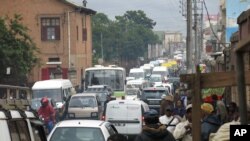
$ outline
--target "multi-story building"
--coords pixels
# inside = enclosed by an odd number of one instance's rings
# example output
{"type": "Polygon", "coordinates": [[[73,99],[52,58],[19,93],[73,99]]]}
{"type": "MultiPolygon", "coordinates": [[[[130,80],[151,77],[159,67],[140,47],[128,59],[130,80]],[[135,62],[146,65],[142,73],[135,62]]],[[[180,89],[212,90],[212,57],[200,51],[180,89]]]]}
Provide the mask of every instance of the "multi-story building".
{"type": "Polygon", "coordinates": [[[81,5],[73,3],[68,0],[16,0],[12,1],[6,0],[1,0],[0,11],[0,16],[5,16],[12,17],[16,14],[20,14],[23,18],[22,23],[29,28],[29,33],[38,48],[39,48],[40,52],[38,56],[41,60],[41,65],[35,67],[29,76],[29,83],[31,84],[36,81],[56,78],[61,77],[70,79],[75,86],[81,86],[84,69],[92,65],[92,41],[91,20],[91,16],[97,12],[93,10],[86,8],[86,2],[81,5]]]}
{"type": "Polygon", "coordinates": [[[181,48],[182,46],[183,48],[183,38],[182,33],[178,32],[165,32],[164,41],[164,45],[166,52],[167,55],[168,53],[168,56],[173,57],[174,50],[175,52],[176,50],[181,48]]]}

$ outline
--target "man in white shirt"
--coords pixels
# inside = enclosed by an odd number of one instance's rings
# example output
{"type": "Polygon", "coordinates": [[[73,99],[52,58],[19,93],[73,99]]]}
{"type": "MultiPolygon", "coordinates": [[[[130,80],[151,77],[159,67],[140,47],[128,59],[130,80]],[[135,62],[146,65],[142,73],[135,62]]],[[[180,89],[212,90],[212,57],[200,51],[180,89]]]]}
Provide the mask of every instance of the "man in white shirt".
{"type": "Polygon", "coordinates": [[[178,118],[172,115],[173,111],[173,108],[171,106],[167,106],[165,110],[165,115],[164,115],[160,117],[159,118],[160,123],[166,125],[168,131],[172,133],[172,135],[175,129],[175,127],[180,121],[178,118]]]}
{"type": "Polygon", "coordinates": [[[173,137],[174,136],[176,140],[187,141],[192,141],[192,106],[190,103],[186,108],[186,112],[185,117],[186,115],[186,120],[182,122],[178,123],[173,133],[173,137]]]}

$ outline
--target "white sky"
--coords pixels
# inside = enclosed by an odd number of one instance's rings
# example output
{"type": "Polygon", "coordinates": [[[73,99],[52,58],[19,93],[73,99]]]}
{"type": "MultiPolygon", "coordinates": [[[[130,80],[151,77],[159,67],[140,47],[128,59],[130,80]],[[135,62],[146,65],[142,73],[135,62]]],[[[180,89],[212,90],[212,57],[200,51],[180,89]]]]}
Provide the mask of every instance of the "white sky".
{"type": "MultiPolygon", "coordinates": [[[[185,19],[179,11],[181,11],[180,4],[182,0],[91,0],[87,0],[87,8],[93,9],[94,10],[100,13],[102,13],[106,14],[109,18],[113,20],[115,16],[119,16],[123,15],[126,11],[131,10],[141,10],[145,12],[147,16],[158,23],[155,25],[154,30],[171,31],[179,31],[183,33],[187,32],[186,31],[186,23],[185,19]]],[[[221,0],[206,0],[206,3],[208,8],[209,14],[217,14],[219,11],[219,1],[221,0]]],[[[73,0],[71,1],[76,1],[80,4],[82,0],[73,0]]],[[[204,14],[206,14],[205,9],[204,7],[204,14]]]]}

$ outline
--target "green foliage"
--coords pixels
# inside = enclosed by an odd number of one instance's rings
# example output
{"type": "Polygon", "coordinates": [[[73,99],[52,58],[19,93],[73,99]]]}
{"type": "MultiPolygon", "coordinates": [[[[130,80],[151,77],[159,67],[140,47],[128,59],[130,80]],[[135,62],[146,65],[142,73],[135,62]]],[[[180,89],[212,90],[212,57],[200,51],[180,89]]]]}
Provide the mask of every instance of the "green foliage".
{"type": "MultiPolygon", "coordinates": [[[[139,10],[137,11],[128,11],[122,16],[116,16],[114,21],[108,19],[106,15],[102,13],[99,13],[92,17],[93,44],[93,48],[96,52],[93,60],[97,60],[97,58],[101,58],[101,42],[103,47],[104,53],[104,60],[110,62],[114,62],[114,60],[122,61],[126,60],[127,61],[134,60],[138,59],[138,57],[147,55],[147,48],[148,44],[154,44],[160,42],[157,35],[154,34],[152,30],[156,23],[151,19],[149,19],[143,11],[139,10]],[[102,36],[102,42],[101,39],[101,34],[102,36]]],[[[94,64],[98,62],[95,61],[94,64]]]]}
{"type": "Polygon", "coordinates": [[[25,83],[26,77],[27,75],[39,60],[34,54],[39,52],[38,51],[36,47],[28,33],[28,28],[21,24],[22,17],[19,15],[15,15],[13,19],[11,19],[7,17],[3,18],[4,17],[0,17],[0,62],[1,66],[0,73],[0,83],[17,83],[15,84],[25,83]],[[11,73],[8,77],[6,74],[6,68],[7,68],[10,67],[11,69],[11,73]]]}

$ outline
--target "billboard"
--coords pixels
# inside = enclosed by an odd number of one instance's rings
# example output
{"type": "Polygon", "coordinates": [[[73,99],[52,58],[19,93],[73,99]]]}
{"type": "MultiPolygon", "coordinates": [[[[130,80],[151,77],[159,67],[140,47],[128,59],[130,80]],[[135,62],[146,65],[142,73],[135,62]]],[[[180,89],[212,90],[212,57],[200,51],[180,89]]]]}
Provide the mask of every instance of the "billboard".
{"type": "Polygon", "coordinates": [[[238,27],[237,20],[238,16],[244,11],[250,8],[250,0],[226,0],[226,42],[230,42],[230,38],[233,33],[237,31],[238,31],[238,27]]]}

